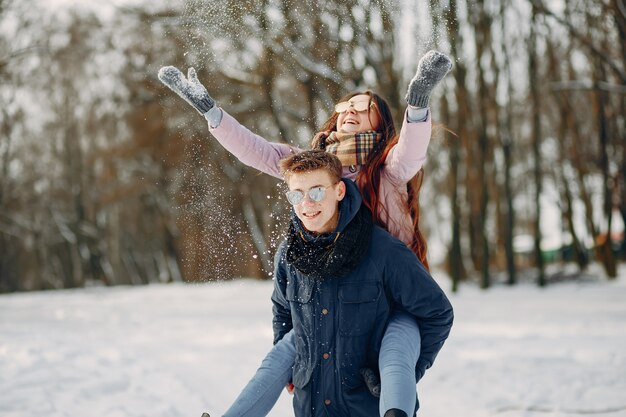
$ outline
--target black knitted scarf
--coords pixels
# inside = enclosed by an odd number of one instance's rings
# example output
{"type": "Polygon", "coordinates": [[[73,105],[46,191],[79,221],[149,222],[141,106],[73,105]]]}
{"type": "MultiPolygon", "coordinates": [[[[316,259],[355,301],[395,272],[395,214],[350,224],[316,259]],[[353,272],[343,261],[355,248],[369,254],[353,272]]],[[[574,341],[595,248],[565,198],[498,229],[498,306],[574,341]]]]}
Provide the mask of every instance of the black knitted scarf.
{"type": "Polygon", "coordinates": [[[300,222],[295,215],[290,224],[287,238],[288,242],[286,258],[288,263],[292,264],[299,271],[306,276],[316,279],[323,279],[331,277],[341,277],[346,275],[354,269],[361,261],[369,246],[373,224],[372,215],[365,205],[361,205],[360,209],[342,232],[336,232],[316,237],[312,237],[303,230],[300,222]]]}

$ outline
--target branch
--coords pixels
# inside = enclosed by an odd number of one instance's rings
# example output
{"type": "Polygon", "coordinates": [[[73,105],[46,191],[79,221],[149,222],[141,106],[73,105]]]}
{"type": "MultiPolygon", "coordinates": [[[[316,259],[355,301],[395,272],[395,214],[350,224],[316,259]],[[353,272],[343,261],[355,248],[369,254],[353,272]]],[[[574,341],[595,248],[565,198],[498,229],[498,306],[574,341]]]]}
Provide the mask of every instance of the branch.
{"type": "Polygon", "coordinates": [[[61,235],[65,241],[71,245],[75,245],[78,239],[75,233],[70,228],[62,217],[62,216],[59,212],[55,210],[51,210],[52,217],[61,235]]]}
{"type": "Polygon", "coordinates": [[[626,20],[626,2],[625,2],[622,0],[616,0],[617,8],[621,14],[623,18],[625,18],[626,20]]]}
{"type": "Polygon", "coordinates": [[[350,91],[355,89],[355,85],[350,81],[346,81],[342,75],[324,63],[315,61],[311,57],[304,54],[302,50],[292,43],[288,37],[284,37],[282,40],[282,45],[272,40],[268,40],[268,45],[278,56],[284,56],[285,50],[289,53],[296,63],[302,67],[307,72],[329,80],[344,89],[350,91]]]}
{"type": "Polygon", "coordinates": [[[25,221],[20,219],[17,217],[13,217],[0,211],[0,220],[7,220],[0,223],[0,230],[5,233],[19,238],[24,238],[26,232],[34,232],[35,228],[30,224],[25,221]],[[20,229],[20,234],[18,235],[11,231],[15,229],[16,226],[20,229]],[[7,227],[11,227],[13,229],[8,229],[7,227]]]}
{"type": "Polygon", "coordinates": [[[622,69],[614,62],[608,58],[606,54],[595,46],[592,42],[580,33],[571,23],[556,15],[543,4],[542,0],[529,0],[532,5],[537,8],[537,11],[553,18],[567,29],[573,37],[577,39],[602,61],[606,63],[618,76],[626,85],[626,72],[622,69]]]}
{"type": "Polygon", "coordinates": [[[226,73],[226,69],[220,66],[219,71],[222,76],[231,82],[236,84],[249,86],[254,87],[258,87],[262,84],[262,79],[258,76],[256,74],[252,74],[229,67],[226,73]]]}
{"type": "Polygon", "coordinates": [[[11,60],[25,54],[29,53],[30,51],[41,50],[46,50],[47,48],[41,45],[36,44],[24,48],[13,51],[4,57],[0,58],[0,70],[1,70],[10,63],[11,60]]]}
{"type": "Polygon", "coordinates": [[[250,200],[251,197],[246,193],[242,207],[243,214],[245,219],[254,244],[259,255],[264,268],[272,267],[272,260],[264,238],[264,235],[260,226],[252,204],[250,200]]]}
{"type": "Polygon", "coordinates": [[[601,90],[612,93],[622,94],[626,94],[626,85],[614,84],[608,82],[602,81],[594,84],[591,80],[574,80],[570,81],[558,81],[549,83],[552,92],[564,91],[571,90],[569,91],[578,90],[601,90]]]}

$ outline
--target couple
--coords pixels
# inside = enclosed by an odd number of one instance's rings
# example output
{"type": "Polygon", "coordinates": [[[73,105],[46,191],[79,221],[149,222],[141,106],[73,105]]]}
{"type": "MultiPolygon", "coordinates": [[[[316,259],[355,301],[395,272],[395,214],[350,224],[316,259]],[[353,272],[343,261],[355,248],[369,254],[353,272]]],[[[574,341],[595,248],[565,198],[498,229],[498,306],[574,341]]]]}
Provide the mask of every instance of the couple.
{"type": "Polygon", "coordinates": [[[287,239],[280,247],[275,259],[275,289],[273,295],[275,346],[225,416],[263,416],[268,413],[286,383],[295,385],[294,408],[296,416],[413,416],[418,406],[414,385],[432,364],[449,332],[453,317],[451,304],[427,272],[424,242],[418,228],[419,212],[418,199],[420,172],[430,137],[430,118],[427,106],[431,91],[449,70],[451,63],[446,56],[432,50],[422,58],[407,93],[408,106],[401,131],[397,136],[388,105],[380,96],[369,91],[349,94],[335,106],[335,111],[314,139],[314,150],[302,152],[288,145],[271,143],[252,133],[217,106],[190,68],[188,80],[175,67],[163,67],[159,73],[160,80],[196,108],[208,121],[210,130],[220,143],[243,162],[264,172],[284,179],[289,189],[288,199],[295,209],[287,239]]]}

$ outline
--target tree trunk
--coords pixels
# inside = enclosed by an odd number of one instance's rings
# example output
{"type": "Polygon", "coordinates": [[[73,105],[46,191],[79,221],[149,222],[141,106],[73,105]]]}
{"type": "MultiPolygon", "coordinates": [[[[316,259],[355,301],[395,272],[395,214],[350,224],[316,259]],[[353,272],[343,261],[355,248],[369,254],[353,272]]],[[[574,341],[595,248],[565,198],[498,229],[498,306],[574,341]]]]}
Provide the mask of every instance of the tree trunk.
{"type": "Polygon", "coordinates": [[[534,202],[535,209],[534,236],[534,248],[536,265],[538,270],[537,282],[539,286],[545,286],[546,282],[541,245],[542,234],[541,227],[541,204],[540,200],[543,188],[542,185],[543,180],[542,169],[541,146],[541,112],[540,89],[538,73],[537,39],[536,30],[538,25],[537,20],[538,12],[536,7],[533,2],[530,32],[528,43],[529,55],[529,78],[532,112],[532,139],[533,173],[535,189],[534,202]]]}
{"type": "Polygon", "coordinates": [[[509,48],[507,41],[506,30],[506,2],[502,0],[500,10],[501,28],[501,46],[503,53],[503,60],[504,70],[507,81],[507,95],[506,104],[504,109],[498,107],[500,115],[499,120],[501,135],[501,144],[503,153],[504,187],[505,208],[506,212],[505,217],[504,240],[507,275],[507,284],[514,285],[517,281],[517,270],[515,264],[515,257],[513,243],[515,219],[515,213],[513,201],[513,191],[511,183],[511,175],[513,144],[513,113],[512,98],[514,93],[511,70],[509,48]]]}
{"type": "MultiPolygon", "coordinates": [[[[570,133],[568,129],[570,125],[569,120],[573,117],[574,113],[570,106],[565,92],[556,92],[555,100],[561,116],[558,120],[558,133],[557,138],[559,159],[559,163],[555,170],[555,174],[556,184],[561,183],[561,200],[564,201],[563,216],[567,225],[567,228],[572,238],[573,255],[578,266],[581,271],[587,268],[589,259],[586,251],[579,238],[575,227],[574,218],[574,199],[570,184],[570,179],[566,173],[566,166],[571,164],[566,149],[568,145],[568,137],[570,133]]],[[[559,59],[554,43],[548,39],[547,44],[547,50],[549,66],[551,73],[555,75],[559,75],[559,59]]],[[[571,56],[571,50],[567,52],[567,56],[571,56]]]]}
{"type": "MultiPolygon", "coordinates": [[[[600,167],[603,180],[603,213],[607,221],[606,235],[599,243],[598,253],[607,275],[611,279],[617,278],[617,270],[615,257],[613,253],[611,232],[613,207],[612,200],[613,190],[612,185],[613,181],[611,177],[609,163],[609,144],[608,121],[606,117],[606,113],[607,93],[598,87],[595,94],[597,103],[598,114],[597,115],[599,142],[600,167]]],[[[601,63],[597,63],[595,73],[597,74],[595,82],[605,79],[604,71],[601,63]]]]}
{"type": "Polygon", "coordinates": [[[464,117],[467,113],[467,100],[468,94],[465,86],[466,70],[464,65],[459,58],[459,52],[462,48],[463,39],[460,30],[456,12],[457,8],[456,0],[451,0],[445,16],[452,58],[455,62],[453,73],[455,81],[455,95],[457,103],[457,114],[454,122],[449,113],[447,100],[443,100],[442,112],[445,120],[449,121],[453,131],[457,132],[458,136],[452,138],[450,142],[450,170],[452,222],[452,231],[451,244],[448,255],[449,268],[453,284],[453,291],[457,291],[460,281],[466,277],[462,253],[461,240],[461,212],[459,194],[459,187],[461,183],[460,173],[462,140],[467,137],[467,126],[461,121],[470,119],[464,117]]]}
{"type": "Polygon", "coordinates": [[[491,173],[490,143],[487,131],[489,120],[486,101],[489,95],[485,72],[482,62],[488,55],[488,47],[491,41],[491,20],[486,11],[484,1],[480,0],[475,3],[477,17],[474,24],[475,32],[476,61],[478,76],[478,97],[479,123],[477,127],[478,143],[476,166],[478,178],[479,188],[474,190],[479,196],[479,210],[476,214],[476,231],[478,239],[480,258],[481,282],[481,288],[488,288],[491,284],[490,271],[490,247],[487,232],[489,193],[489,177],[491,173]]]}

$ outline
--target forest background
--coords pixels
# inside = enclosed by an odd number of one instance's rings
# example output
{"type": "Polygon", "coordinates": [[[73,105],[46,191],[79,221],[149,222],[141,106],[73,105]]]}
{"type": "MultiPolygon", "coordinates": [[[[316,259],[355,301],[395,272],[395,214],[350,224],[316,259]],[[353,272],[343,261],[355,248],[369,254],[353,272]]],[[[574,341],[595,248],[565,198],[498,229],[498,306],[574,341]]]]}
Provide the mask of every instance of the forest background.
{"type": "Polygon", "coordinates": [[[155,74],[162,65],[193,66],[213,97],[245,126],[268,139],[305,148],[336,100],[350,90],[369,88],[385,96],[400,123],[406,88],[420,57],[431,48],[440,50],[453,58],[454,67],[431,101],[435,124],[421,195],[422,221],[432,263],[447,268],[454,290],[462,280],[476,281],[484,288],[499,282],[536,281],[539,285],[583,274],[592,261],[602,266],[601,274],[614,279],[618,264],[626,259],[623,229],[626,218],[626,5],[625,0],[470,0],[330,0],[156,1],[0,0],[0,292],[173,281],[201,281],[239,277],[271,278],[273,252],[280,241],[289,210],[279,181],[240,164],[212,138],[202,117],[159,82],[155,74]]]}

